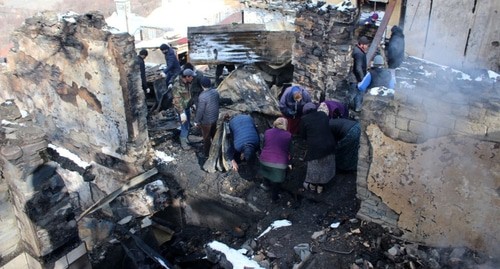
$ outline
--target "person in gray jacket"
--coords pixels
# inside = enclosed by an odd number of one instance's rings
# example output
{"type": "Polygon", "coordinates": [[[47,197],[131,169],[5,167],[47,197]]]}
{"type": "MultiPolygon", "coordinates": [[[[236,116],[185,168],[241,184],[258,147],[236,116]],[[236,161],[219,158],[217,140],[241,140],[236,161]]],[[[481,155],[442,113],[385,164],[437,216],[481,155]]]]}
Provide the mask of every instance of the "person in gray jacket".
{"type": "Polygon", "coordinates": [[[194,122],[194,126],[200,126],[203,139],[204,152],[204,157],[208,157],[210,151],[211,143],[216,131],[216,126],[219,115],[219,94],[215,88],[211,87],[211,82],[209,78],[203,77],[200,82],[203,89],[198,98],[197,110],[194,122]]]}

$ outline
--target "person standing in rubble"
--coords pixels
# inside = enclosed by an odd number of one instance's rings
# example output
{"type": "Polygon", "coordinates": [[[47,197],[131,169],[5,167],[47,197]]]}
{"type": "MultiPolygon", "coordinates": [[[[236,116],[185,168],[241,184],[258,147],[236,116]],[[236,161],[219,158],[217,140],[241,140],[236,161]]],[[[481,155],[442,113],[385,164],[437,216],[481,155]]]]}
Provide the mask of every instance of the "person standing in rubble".
{"type": "Polygon", "coordinates": [[[291,133],[287,131],[287,119],[283,117],[278,117],[273,124],[273,128],[266,130],[264,134],[263,145],[260,156],[260,164],[259,173],[263,178],[269,182],[271,193],[272,202],[278,201],[279,197],[280,184],[285,180],[286,172],[290,158],[290,150],[292,139],[291,133]]]}
{"type": "Polygon", "coordinates": [[[357,83],[361,82],[367,72],[367,60],[366,53],[368,50],[370,42],[366,36],[361,36],[363,37],[360,37],[357,44],[354,48],[352,53],[353,63],[353,73],[355,77],[357,83]]]}
{"type": "Polygon", "coordinates": [[[403,30],[399,27],[395,25],[391,29],[391,36],[385,48],[388,66],[388,68],[395,80],[395,69],[399,67],[402,63],[404,59],[404,55],[405,45],[403,30]]]}
{"type": "Polygon", "coordinates": [[[183,65],[182,70],[191,69],[194,73],[194,77],[192,82],[191,83],[191,98],[188,105],[191,109],[192,107],[195,112],[197,110],[198,102],[199,95],[203,92],[202,82],[205,77],[203,73],[199,70],[195,70],[197,69],[189,62],[188,62],[183,65]]]}
{"type": "Polygon", "coordinates": [[[195,75],[191,69],[185,69],[181,75],[176,77],[173,81],[172,85],[173,105],[177,113],[178,113],[181,124],[180,141],[182,149],[186,150],[190,148],[188,144],[188,138],[190,126],[190,111],[189,102],[191,99],[191,83],[195,75]]]}
{"type": "Polygon", "coordinates": [[[226,160],[231,163],[232,169],[237,172],[239,171],[239,163],[245,161],[250,165],[254,164],[256,157],[256,153],[260,146],[260,138],[253,119],[250,115],[239,114],[229,120],[230,142],[225,154],[226,160]]]}
{"type": "Polygon", "coordinates": [[[147,83],[146,73],[145,66],[145,59],[148,55],[148,51],[145,49],[141,49],[137,57],[137,62],[139,65],[141,80],[141,85],[143,90],[145,94],[148,94],[149,93],[149,89],[147,83]]]}
{"type": "Polygon", "coordinates": [[[384,68],[384,58],[380,55],[375,55],[373,62],[373,66],[370,70],[365,76],[361,82],[359,82],[357,86],[358,90],[358,94],[356,97],[356,110],[357,112],[361,111],[361,107],[363,100],[363,95],[370,89],[376,87],[384,87],[390,89],[394,89],[395,84],[395,80],[390,71],[384,68]]]}
{"type": "Polygon", "coordinates": [[[311,102],[311,98],[307,90],[300,86],[296,85],[294,86],[290,86],[286,88],[281,97],[279,104],[279,108],[283,116],[287,118],[288,131],[293,134],[297,134],[299,126],[303,108],[306,103],[311,102]]]}
{"type": "Polygon", "coordinates": [[[164,54],[166,63],[166,67],[161,74],[165,79],[167,87],[168,88],[171,83],[172,83],[174,78],[181,72],[181,69],[179,61],[175,50],[169,45],[165,44],[161,44],[160,47],[161,52],[164,54]]]}
{"type": "Polygon", "coordinates": [[[219,115],[219,94],[216,89],[212,87],[210,79],[204,76],[201,81],[201,85],[204,91],[199,95],[197,112],[194,121],[194,126],[200,126],[203,139],[204,156],[206,159],[209,155],[213,137],[214,137],[216,130],[216,126],[219,115]]]}
{"type": "Polygon", "coordinates": [[[312,103],[307,103],[303,108],[303,116],[300,123],[300,137],[305,140],[307,148],[305,159],[307,162],[307,168],[306,177],[303,183],[303,189],[319,193],[322,193],[325,185],[335,176],[336,169],[335,162],[335,140],[330,130],[329,121],[327,114],[317,110],[316,105],[312,103]]]}
{"type": "Polygon", "coordinates": [[[340,118],[330,119],[329,122],[330,129],[336,141],[337,141],[335,158],[336,162],[336,167],[337,171],[341,171],[350,172],[357,170],[359,144],[361,132],[361,127],[359,122],[350,119],[340,118]]]}

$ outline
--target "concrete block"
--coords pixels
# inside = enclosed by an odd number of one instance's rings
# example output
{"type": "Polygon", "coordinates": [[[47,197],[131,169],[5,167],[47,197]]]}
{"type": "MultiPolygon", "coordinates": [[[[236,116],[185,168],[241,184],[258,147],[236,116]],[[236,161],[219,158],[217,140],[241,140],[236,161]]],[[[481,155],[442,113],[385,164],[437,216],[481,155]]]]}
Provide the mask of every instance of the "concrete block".
{"type": "Polygon", "coordinates": [[[488,127],[483,124],[471,122],[465,120],[459,119],[457,119],[455,123],[455,131],[462,133],[473,135],[484,136],[488,133],[488,127]]]}
{"type": "Polygon", "coordinates": [[[3,269],[19,269],[23,268],[36,269],[41,269],[43,268],[40,262],[39,262],[27,253],[22,253],[16,257],[0,268],[3,269]]]}
{"type": "Polygon", "coordinates": [[[409,124],[408,128],[410,132],[415,134],[420,137],[429,138],[431,138],[436,137],[438,128],[434,126],[422,122],[411,120],[409,124]]]}
{"type": "Polygon", "coordinates": [[[397,114],[398,117],[406,118],[411,120],[415,120],[423,122],[425,122],[427,118],[427,114],[426,114],[425,110],[423,110],[407,106],[401,106],[397,114]]]}
{"type": "Polygon", "coordinates": [[[400,130],[407,131],[408,131],[409,121],[410,120],[405,118],[399,117],[395,119],[395,127],[400,130]]]}

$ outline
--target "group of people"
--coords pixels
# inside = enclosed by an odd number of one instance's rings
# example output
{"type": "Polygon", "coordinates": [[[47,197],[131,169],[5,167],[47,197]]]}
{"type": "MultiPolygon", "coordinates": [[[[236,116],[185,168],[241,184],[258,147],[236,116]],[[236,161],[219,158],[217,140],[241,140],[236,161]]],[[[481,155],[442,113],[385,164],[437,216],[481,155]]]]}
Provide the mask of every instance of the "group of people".
{"type": "MultiPolygon", "coordinates": [[[[322,193],[326,184],[334,178],[338,170],[354,172],[357,168],[358,153],[361,130],[360,123],[349,118],[349,105],[335,100],[323,100],[319,103],[313,103],[309,92],[301,85],[292,85],[285,88],[279,100],[279,108],[282,115],[274,121],[272,127],[265,131],[262,137],[262,141],[253,119],[250,115],[238,114],[227,120],[228,131],[230,142],[224,155],[233,170],[238,171],[240,162],[246,162],[252,165],[259,163],[258,173],[269,183],[272,201],[277,200],[279,196],[280,184],[285,180],[291,159],[293,139],[298,138],[305,142],[306,150],[303,160],[307,162],[306,174],[302,185],[304,191],[322,193]]],[[[189,149],[188,136],[191,125],[191,108],[197,109],[192,126],[201,129],[203,140],[203,155],[207,158],[210,152],[211,143],[216,131],[219,114],[219,94],[212,84],[211,80],[195,70],[194,66],[188,63],[181,67],[173,49],[168,45],[162,44],[159,49],[164,53],[167,66],[163,71],[165,81],[172,93],[174,108],[178,114],[181,125],[180,142],[182,149],[189,149]]],[[[365,36],[361,37],[353,51],[353,74],[356,81],[357,91],[354,111],[360,112],[363,94],[371,88],[382,86],[393,89],[395,84],[394,69],[400,66],[404,56],[404,36],[400,27],[393,26],[391,38],[386,46],[389,71],[385,66],[384,58],[380,55],[375,56],[372,69],[368,69],[366,55],[370,42],[365,36]]],[[[143,90],[148,91],[144,73],[144,61],[148,51],[142,50],[138,54],[143,90]]]]}
{"type": "Polygon", "coordinates": [[[353,107],[356,112],[360,112],[363,100],[363,95],[370,89],[376,87],[384,87],[390,89],[394,89],[396,81],[395,69],[399,67],[403,61],[404,57],[404,47],[405,47],[403,30],[397,26],[393,26],[391,29],[391,36],[385,47],[385,53],[387,60],[387,69],[386,66],[386,62],[381,54],[377,54],[373,59],[372,68],[368,70],[368,63],[366,54],[370,45],[370,42],[366,36],[360,37],[352,52],[353,64],[353,73],[356,83],[357,91],[353,99],[353,107]]]}

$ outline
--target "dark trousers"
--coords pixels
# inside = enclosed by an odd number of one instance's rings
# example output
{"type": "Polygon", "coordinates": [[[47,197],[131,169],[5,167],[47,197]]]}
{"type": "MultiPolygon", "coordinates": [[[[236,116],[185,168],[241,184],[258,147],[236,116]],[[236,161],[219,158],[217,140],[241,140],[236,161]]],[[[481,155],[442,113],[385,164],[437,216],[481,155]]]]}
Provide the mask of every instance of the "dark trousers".
{"type": "Polygon", "coordinates": [[[215,123],[209,124],[200,124],[200,127],[203,139],[203,144],[205,157],[208,157],[210,151],[211,145],[211,143],[216,131],[216,121],[215,123]]]}

